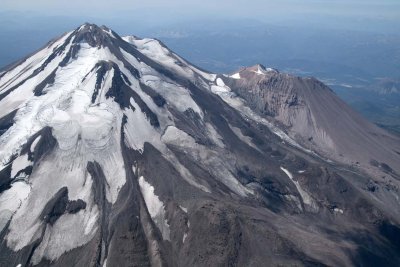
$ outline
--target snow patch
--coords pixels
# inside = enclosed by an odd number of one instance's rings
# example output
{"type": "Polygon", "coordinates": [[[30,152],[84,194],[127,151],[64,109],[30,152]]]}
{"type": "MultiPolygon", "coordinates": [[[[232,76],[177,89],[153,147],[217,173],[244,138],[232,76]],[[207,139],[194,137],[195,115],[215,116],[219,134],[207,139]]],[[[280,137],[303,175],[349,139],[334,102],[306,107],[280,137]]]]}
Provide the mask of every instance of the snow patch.
{"type": "Polygon", "coordinates": [[[334,208],[334,212],[343,214],[344,212],[342,209],[338,208],[334,208]]]}
{"type": "Polygon", "coordinates": [[[39,137],[36,137],[34,141],[31,143],[30,150],[32,152],[35,150],[36,146],[40,140],[41,138],[41,136],[37,136],[39,137]]]}
{"type": "Polygon", "coordinates": [[[206,123],[206,126],[207,132],[212,141],[219,147],[222,148],[226,147],[225,146],[223,142],[223,139],[218,133],[215,129],[210,123],[206,123]]]}
{"type": "Polygon", "coordinates": [[[160,140],[160,134],[150,123],[143,112],[141,112],[140,107],[136,104],[132,98],[130,100],[131,105],[134,107],[135,111],[131,109],[127,110],[125,113],[128,119],[124,127],[124,131],[126,136],[127,145],[132,148],[142,153],[144,148],[144,143],[148,142],[152,144],[156,147],[162,146],[160,140]]]}
{"type": "Polygon", "coordinates": [[[230,76],[228,76],[234,79],[241,79],[240,73],[239,72],[234,74],[230,76]]]}
{"type": "Polygon", "coordinates": [[[32,163],[28,158],[28,154],[23,154],[25,155],[21,155],[14,160],[12,164],[11,177],[14,178],[17,174],[20,171],[31,165],[32,165],[32,163]]]}
{"type": "Polygon", "coordinates": [[[219,86],[223,86],[221,87],[225,86],[225,84],[221,78],[217,78],[216,80],[216,84],[219,86]]]}
{"type": "Polygon", "coordinates": [[[303,211],[303,209],[300,201],[299,198],[293,195],[289,194],[290,195],[285,195],[285,198],[290,201],[294,202],[299,210],[302,211],[303,211]]]}
{"type": "Polygon", "coordinates": [[[311,196],[304,190],[302,188],[299,182],[293,179],[293,174],[283,167],[280,167],[280,168],[292,181],[295,185],[299,193],[303,200],[304,204],[309,205],[307,206],[311,207],[312,211],[318,210],[318,206],[317,205],[311,196]]]}
{"type": "Polygon", "coordinates": [[[51,261],[57,260],[62,254],[75,248],[83,245],[90,241],[96,233],[97,227],[94,222],[97,222],[99,215],[99,211],[95,205],[90,211],[81,211],[75,214],[64,214],[51,226],[47,225],[44,236],[42,241],[35,251],[32,257],[32,262],[34,265],[39,263],[43,257],[51,261]],[[82,225],[85,227],[75,227],[78,225],[82,225]],[[86,232],[89,226],[89,233],[86,232]]]}
{"type": "Polygon", "coordinates": [[[136,172],[136,166],[134,165],[132,165],[132,170],[135,175],[136,172]]]}
{"type": "MultiPolygon", "coordinates": [[[[186,225],[187,226],[187,230],[184,234],[183,236],[182,243],[184,243],[187,237],[190,226],[190,222],[188,219],[186,225]]],[[[187,213],[187,210],[184,211],[187,213]]]]}
{"type": "Polygon", "coordinates": [[[184,233],[182,243],[184,243],[186,238],[187,238],[187,233],[184,233]]]}
{"type": "Polygon", "coordinates": [[[12,212],[12,213],[16,212],[19,207],[20,207],[22,202],[27,198],[31,190],[31,188],[29,184],[28,184],[24,181],[20,180],[11,184],[11,188],[3,192],[0,196],[0,211],[2,211],[7,210],[12,212]]]}
{"type": "MultiPolygon", "coordinates": [[[[75,214],[65,214],[59,218],[52,227],[46,227],[48,238],[47,242],[41,243],[35,256],[38,262],[44,256],[48,259],[53,260],[57,258],[65,252],[86,243],[91,240],[98,225],[92,222],[97,222],[99,212],[91,194],[92,180],[87,174],[85,161],[79,156],[69,154],[65,157],[65,152],[58,150],[53,155],[52,160],[42,162],[29,178],[31,188],[29,193],[16,212],[12,219],[7,237],[7,245],[15,251],[19,250],[35,240],[34,237],[41,232],[43,228],[42,221],[39,219],[44,207],[53,196],[63,187],[67,187],[70,200],[81,199],[87,203],[86,209],[82,210],[75,214]],[[83,227],[77,227],[78,224],[83,227]]],[[[28,190],[26,183],[24,187],[28,190]]]]}
{"type": "Polygon", "coordinates": [[[215,94],[220,94],[227,93],[231,92],[230,88],[226,86],[222,79],[221,78],[217,78],[216,83],[217,84],[211,85],[210,90],[215,94]]]}
{"type": "Polygon", "coordinates": [[[256,70],[255,72],[256,74],[261,75],[265,75],[265,72],[258,66],[257,72],[256,70]]]}
{"type": "Polygon", "coordinates": [[[164,206],[164,204],[154,192],[154,187],[146,181],[142,175],[139,179],[139,183],[140,187],[144,200],[150,215],[154,222],[158,227],[163,236],[163,240],[170,240],[170,231],[169,226],[166,220],[166,212],[164,206]]]}
{"type": "Polygon", "coordinates": [[[179,206],[181,210],[183,210],[186,214],[187,212],[187,208],[184,207],[180,205],[181,206],[179,206]]]}

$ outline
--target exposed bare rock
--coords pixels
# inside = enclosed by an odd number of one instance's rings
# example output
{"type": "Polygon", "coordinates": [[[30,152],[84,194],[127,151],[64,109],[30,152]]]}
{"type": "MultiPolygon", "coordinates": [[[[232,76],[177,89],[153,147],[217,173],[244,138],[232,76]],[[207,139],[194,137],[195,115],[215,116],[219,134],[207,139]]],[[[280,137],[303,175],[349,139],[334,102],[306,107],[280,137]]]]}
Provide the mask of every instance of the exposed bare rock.
{"type": "Polygon", "coordinates": [[[381,175],[389,170],[381,166],[376,168],[370,164],[372,159],[388,166],[396,178],[400,178],[400,138],[385,131],[369,122],[337,97],[332,90],[319,81],[313,78],[302,78],[280,73],[274,70],[266,70],[261,64],[239,71],[240,79],[225,77],[226,84],[235,92],[244,98],[248,104],[259,113],[266,116],[280,125],[296,140],[305,147],[316,151],[329,159],[359,168],[375,176],[381,175]]]}

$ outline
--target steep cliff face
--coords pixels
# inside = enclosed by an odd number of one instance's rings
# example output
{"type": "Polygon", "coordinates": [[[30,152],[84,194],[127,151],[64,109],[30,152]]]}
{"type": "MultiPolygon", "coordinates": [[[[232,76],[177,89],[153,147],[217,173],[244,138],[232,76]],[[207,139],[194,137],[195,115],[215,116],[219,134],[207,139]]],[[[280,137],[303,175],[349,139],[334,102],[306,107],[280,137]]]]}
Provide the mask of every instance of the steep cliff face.
{"type": "Polygon", "coordinates": [[[316,151],[325,157],[342,163],[354,165],[373,175],[385,175],[385,169],[381,166],[388,165],[393,170],[392,174],[399,178],[400,168],[399,160],[400,139],[373,125],[350,108],[341,100],[324,84],[313,78],[302,78],[280,73],[276,70],[266,69],[260,64],[252,67],[246,68],[233,75],[223,78],[233,91],[244,98],[248,104],[254,108],[260,114],[267,116],[285,128],[289,135],[305,147],[316,151]]]}
{"type": "MultiPolygon", "coordinates": [[[[314,128],[306,136],[317,133],[319,126],[329,134],[330,129],[325,127],[310,99],[321,90],[329,97],[330,91],[315,81],[298,79],[266,69],[250,69],[231,78],[202,71],[172,52],[157,40],[121,36],[106,27],[85,24],[50,43],[40,51],[0,73],[0,266],[263,266],[286,265],[309,266],[395,266],[399,264],[400,207],[397,179],[389,186],[344,165],[338,165],[321,158],[283,131],[303,127],[298,120],[314,128]]],[[[376,166],[384,166],[388,172],[395,173],[394,165],[383,165],[377,161],[376,166]]],[[[327,137],[313,137],[328,144],[327,137]]],[[[329,136],[337,150],[334,136],[329,136]]]]}
{"type": "Polygon", "coordinates": [[[303,139],[309,139],[327,149],[335,149],[334,145],[331,139],[317,122],[310,105],[310,100],[305,92],[313,86],[314,94],[321,94],[325,90],[329,90],[321,85],[315,80],[307,80],[286,74],[282,74],[274,70],[267,70],[261,66],[257,65],[238,72],[241,78],[228,81],[228,83],[236,93],[246,99],[249,104],[261,114],[268,116],[274,119],[287,129],[289,129],[296,133],[303,139]]]}

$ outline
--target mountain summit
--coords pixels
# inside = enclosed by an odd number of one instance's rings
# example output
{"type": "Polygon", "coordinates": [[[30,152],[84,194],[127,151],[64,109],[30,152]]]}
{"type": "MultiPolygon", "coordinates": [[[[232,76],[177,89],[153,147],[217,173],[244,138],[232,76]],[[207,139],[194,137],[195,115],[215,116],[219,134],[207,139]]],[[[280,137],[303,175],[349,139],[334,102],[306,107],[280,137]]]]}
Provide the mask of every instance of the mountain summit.
{"type": "Polygon", "coordinates": [[[197,68],[170,50],[160,41],[132,36],[122,37],[108,28],[87,23],[53,41],[36,53],[0,71],[0,248],[0,266],[267,266],[284,265],[313,266],[398,266],[400,261],[399,161],[400,157],[399,140],[383,131],[376,130],[342,102],[318,80],[295,77],[258,65],[244,69],[232,75],[213,74],[197,68]],[[360,150],[363,159],[354,164],[360,143],[373,149],[360,150]],[[346,139],[356,131],[365,132],[360,138],[346,139]],[[358,125],[348,130],[339,128],[351,124],[358,125]],[[341,151],[346,147],[349,152],[340,158],[341,151]],[[333,111],[335,120],[327,117],[333,111]]]}

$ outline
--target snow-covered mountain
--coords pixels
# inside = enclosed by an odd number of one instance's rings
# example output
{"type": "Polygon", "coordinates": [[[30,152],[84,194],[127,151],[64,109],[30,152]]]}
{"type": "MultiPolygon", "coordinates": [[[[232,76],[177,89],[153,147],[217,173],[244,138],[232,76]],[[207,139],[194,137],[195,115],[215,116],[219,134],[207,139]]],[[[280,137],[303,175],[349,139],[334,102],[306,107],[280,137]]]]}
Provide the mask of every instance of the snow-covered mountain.
{"type": "MultiPolygon", "coordinates": [[[[287,81],[298,79],[261,66],[248,68],[231,76],[211,74],[192,65],[155,39],[142,39],[132,36],[122,38],[110,29],[90,24],[84,25],[48,43],[46,47],[0,72],[0,258],[0,266],[272,266],[280,265],[329,266],[397,266],[400,262],[400,240],[399,160],[396,139],[392,140],[394,153],[385,158],[385,151],[370,164],[377,172],[366,172],[363,166],[352,166],[324,152],[326,138],[337,124],[310,116],[303,119],[316,118],[311,125],[315,140],[312,146],[308,146],[294,133],[303,134],[299,130],[297,113],[288,108],[303,102],[306,108],[298,114],[304,114],[326,104],[308,100],[312,97],[322,97],[318,89],[297,97],[287,91],[295,87],[305,87],[305,82],[286,87],[287,81]],[[258,85],[271,77],[277,79],[267,82],[280,85],[260,99],[258,85]],[[272,109],[259,110],[267,102],[272,109]],[[320,136],[319,128],[328,131],[320,136]],[[293,124],[285,126],[286,119],[293,124]]],[[[362,139],[365,146],[380,144],[387,147],[382,137],[362,139]]],[[[342,109],[347,107],[341,101],[335,117],[348,116],[342,109]]],[[[307,86],[320,86],[318,81],[309,79],[307,86]]],[[[329,138],[335,147],[345,140],[329,138]]],[[[331,92],[328,99],[337,100],[331,92]]],[[[370,149],[360,152],[374,154],[370,149]]]]}

